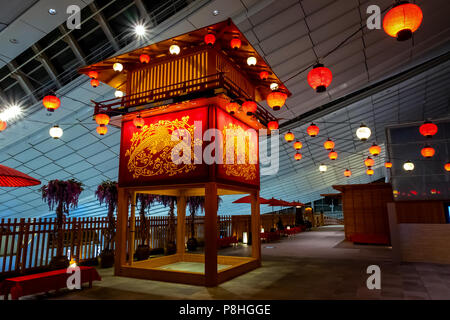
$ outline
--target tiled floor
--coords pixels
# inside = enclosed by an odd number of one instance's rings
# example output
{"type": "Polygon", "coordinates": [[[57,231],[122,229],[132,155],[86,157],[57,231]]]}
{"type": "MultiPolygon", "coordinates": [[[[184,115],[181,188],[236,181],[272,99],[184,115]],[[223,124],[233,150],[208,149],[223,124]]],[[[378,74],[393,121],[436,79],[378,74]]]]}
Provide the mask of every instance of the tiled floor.
{"type": "MultiPolygon", "coordinates": [[[[44,296],[44,295],[24,297],[28,299],[234,299],[450,299],[450,266],[420,263],[410,263],[395,265],[390,262],[390,248],[386,247],[354,245],[344,241],[343,228],[329,227],[315,231],[302,233],[276,243],[262,244],[263,266],[260,268],[213,288],[209,288],[119,277],[114,277],[111,269],[99,270],[104,281],[94,283],[94,288],[71,292],[65,291],[44,296]],[[366,283],[368,276],[366,270],[369,265],[378,265],[381,270],[381,290],[367,290],[366,283]]],[[[248,247],[223,249],[220,254],[249,255],[248,247]]]]}

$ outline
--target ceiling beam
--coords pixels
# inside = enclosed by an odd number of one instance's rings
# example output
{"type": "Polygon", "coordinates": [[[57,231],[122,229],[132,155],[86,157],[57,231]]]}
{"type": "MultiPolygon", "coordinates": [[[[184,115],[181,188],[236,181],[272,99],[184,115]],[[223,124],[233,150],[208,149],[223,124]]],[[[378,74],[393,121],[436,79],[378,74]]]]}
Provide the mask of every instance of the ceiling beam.
{"type": "Polygon", "coordinates": [[[36,43],[31,47],[36,56],[36,60],[38,60],[55,83],[58,88],[61,88],[61,84],[57,77],[57,72],[54,66],[51,62],[46,53],[42,51],[42,49],[38,43],[36,43]]]}
{"type": "Polygon", "coordinates": [[[144,19],[148,27],[152,27],[156,25],[155,21],[153,20],[151,15],[150,15],[145,7],[145,6],[141,0],[135,0],[134,2],[139,12],[142,19],[144,19]]]}
{"type": "Polygon", "coordinates": [[[98,8],[94,2],[92,2],[89,6],[91,10],[93,13],[97,13],[94,17],[94,18],[100,26],[102,30],[113,47],[115,51],[118,51],[120,48],[117,42],[114,37],[113,32],[112,34],[111,28],[109,24],[105,18],[102,12],[98,12],[98,8]]]}
{"type": "Polygon", "coordinates": [[[64,35],[63,41],[65,41],[69,46],[72,50],[75,55],[82,65],[86,65],[87,63],[86,62],[85,55],[76,40],[72,33],[68,33],[66,29],[62,24],[58,28],[62,35],[64,35]]]}
{"type": "Polygon", "coordinates": [[[29,79],[28,78],[22,71],[18,70],[18,67],[15,61],[10,61],[7,65],[9,69],[11,72],[11,77],[17,81],[21,87],[25,92],[27,96],[31,99],[33,103],[36,103],[38,100],[34,94],[34,89],[29,79]]]}

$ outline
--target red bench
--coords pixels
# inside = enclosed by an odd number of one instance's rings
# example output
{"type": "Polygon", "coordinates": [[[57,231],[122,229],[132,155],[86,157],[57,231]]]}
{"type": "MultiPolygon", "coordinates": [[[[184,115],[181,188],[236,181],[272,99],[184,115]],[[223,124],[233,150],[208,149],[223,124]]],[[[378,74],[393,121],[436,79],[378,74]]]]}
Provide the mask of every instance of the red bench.
{"type": "Polygon", "coordinates": [[[234,237],[228,237],[218,238],[217,240],[217,244],[218,248],[221,248],[228,247],[232,244],[234,244],[238,243],[237,237],[233,236],[234,237]]]}
{"type": "MultiPolygon", "coordinates": [[[[48,292],[52,290],[56,290],[67,287],[67,278],[73,274],[71,273],[67,273],[67,269],[62,269],[53,271],[29,275],[6,279],[2,284],[2,293],[7,301],[10,292],[12,300],[17,300],[19,297],[44,292],[48,292]]],[[[90,287],[92,287],[92,281],[101,281],[101,278],[97,271],[94,267],[90,267],[80,266],[81,280],[81,284],[88,282],[90,287]]]]}

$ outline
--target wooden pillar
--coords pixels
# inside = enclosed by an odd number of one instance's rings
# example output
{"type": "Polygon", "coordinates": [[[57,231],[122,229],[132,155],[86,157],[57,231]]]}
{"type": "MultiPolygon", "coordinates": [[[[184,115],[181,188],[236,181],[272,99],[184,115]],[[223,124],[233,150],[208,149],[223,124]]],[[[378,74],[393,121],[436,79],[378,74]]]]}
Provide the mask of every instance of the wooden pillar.
{"type": "Polygon", "coordinates": [[[261,222],[260,213],[260,204],[259,191],[255,191],[255,192],[251,194],[251,219],[252,241],[252,257],[256,259],[260,262],[261,260],[261,243],[260,226],[261,222]]]}
{"type": "Polygon", "coordinates": [[[177,254],[182,258],[185,252],[185,244],[186,224],[185,220],[186,212],[186,198],[182,193],[177,199],[177,233],[176,240],[177,250],[177,254]]]}
{"type": "Polygon", "coordinates": [[[129,251],[128,249],[129,254],[129,258],[128,263],[131,266],[133,264],[135,248],[135,232],[136,224],[135,220],[136,202],[136,192],[132,190],[131,195],[131,201],[130,222],[130,226],[129,231],[130,229],[129,244],[129,251]]]}
{"type": "Polygon", "coordinates": [[[207,183],[205,187],[205,220],[204,224],[205,234],[205,286],[215,286],[218,284],[217,263],[217,211],[218,207],[217,198],[217,187],[216,183],[207,183]]]}
{"type": "Polygon", "coordinates": [[[126,190],[123,188],[119,188],[118,191],[117,221],[116,233],[115,238],[115,274],[116,276],[120,275],[120,268],[125,264],[126,260],[127,227],[128,219],[128,196],[126,190]]]}

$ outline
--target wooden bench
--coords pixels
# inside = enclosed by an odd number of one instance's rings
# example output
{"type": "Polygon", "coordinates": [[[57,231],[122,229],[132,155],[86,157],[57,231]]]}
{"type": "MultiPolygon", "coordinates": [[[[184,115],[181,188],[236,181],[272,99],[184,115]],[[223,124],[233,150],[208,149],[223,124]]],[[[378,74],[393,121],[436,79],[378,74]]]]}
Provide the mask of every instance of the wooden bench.
{"type": "MultiPolygon", "coordinates": [[[[67,278],[74,273],[67,273],[67,268],[58,270],[35,274],[6,279],[2,284],[2,295],[4,295],[6,301],[10,292],[11,294],[11,299],[16,300],[23,296],[61,289],[67,287],[67,278]]],[[[101,278],[96,269],[93,267],[80,266],[81,284],[89,282],[89,288],[92,288],[92,281],[101,281],[101,278]]]]}

